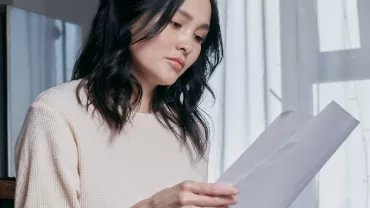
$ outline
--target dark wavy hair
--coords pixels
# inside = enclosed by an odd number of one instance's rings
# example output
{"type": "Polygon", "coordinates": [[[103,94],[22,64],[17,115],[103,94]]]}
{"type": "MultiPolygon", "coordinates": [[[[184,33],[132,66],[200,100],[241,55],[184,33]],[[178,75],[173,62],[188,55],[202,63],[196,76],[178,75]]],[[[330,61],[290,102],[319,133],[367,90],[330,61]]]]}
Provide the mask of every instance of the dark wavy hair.
{"type": "MultiPolygon", "coordinates": [[[[156,36],[165,28],[185,0],[101,0],[98,10],[93,20],[90,32],[76,62],[72,76],[72,80],[82,80],[77,89],[76,94],[78,101],[82,105],[79,93],[80,89],[85,89],[88,97],[86,108],[93,104],[94,111],[98,111],[111,129],[118,134],[130,119],[134,109],[140,104],[142,93],[142,88],[131,72],[131,55],[129,51],[130,45],[139,41],[144,41],[156,36]],[[133,34],[133,25],[140,27],[137,34],[133,34]],[[154,17],[160,17],[154,24],[150,24],[154,17]],[[132,99],[137,92],[138,93],[133,104],[132,99]],[[132,39],[140,34],[138,39],[132,39]]],[[[210,0],[212,12],[209,32],[201,47],[200,56],[190,68],[171,86],[158,86],[152,100],[152,110],[157,119],[167,128],[171,130],[177,137],[185,142],[189,138],[199,156],[204,157],[209,141],[209,126],[199,106],[205,90],[209,91],[214,99],[214,94],[208,84],[208,80],[223,57],[223,50],[218,10],[216,0],[210,0]]]]}

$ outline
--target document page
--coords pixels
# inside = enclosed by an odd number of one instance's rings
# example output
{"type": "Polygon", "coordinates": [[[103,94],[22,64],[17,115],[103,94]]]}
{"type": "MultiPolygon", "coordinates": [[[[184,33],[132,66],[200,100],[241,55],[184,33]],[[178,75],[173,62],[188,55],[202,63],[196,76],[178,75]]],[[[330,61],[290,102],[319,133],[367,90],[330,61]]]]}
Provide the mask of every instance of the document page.
{"type": "Polygon", "coordinates": [[[288,208],[292,203],[346,139],[357,126],[359,122],[335,102],[332,102],[322,111],[316,116],[306,115],[291,111],[282,113],[259,137],[230,167],[226,172],[219,177],[218,182],[233,183],[240,191],[238,204],[231,207],[236,208],[288,208]]]}

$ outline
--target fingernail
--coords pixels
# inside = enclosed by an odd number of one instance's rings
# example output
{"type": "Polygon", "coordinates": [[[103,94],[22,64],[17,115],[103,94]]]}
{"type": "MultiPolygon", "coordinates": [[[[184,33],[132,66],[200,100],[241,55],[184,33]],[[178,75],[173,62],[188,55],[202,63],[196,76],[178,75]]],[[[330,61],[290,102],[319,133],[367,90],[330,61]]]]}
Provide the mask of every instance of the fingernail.
{"type": "Polygon", "coordinates": [[[239,193],[239,189],[234,186],[232,186],[236,193],[236,194],[239,193]]]}
{"type": "Polygon", "coordinates": [[[237,194],[239,193],[239,189],[234,186],[236,185],[230,184],[224,184],[227,185],[232,189],[232,193],[233,191],[236,195],[237,194]]]}
{"type": "Polygon", "coordinates": [[[233,199],[235,202],[236,204],[238,201],[238,197],[239,196],[235,195],[234,194],[233,199]]]}

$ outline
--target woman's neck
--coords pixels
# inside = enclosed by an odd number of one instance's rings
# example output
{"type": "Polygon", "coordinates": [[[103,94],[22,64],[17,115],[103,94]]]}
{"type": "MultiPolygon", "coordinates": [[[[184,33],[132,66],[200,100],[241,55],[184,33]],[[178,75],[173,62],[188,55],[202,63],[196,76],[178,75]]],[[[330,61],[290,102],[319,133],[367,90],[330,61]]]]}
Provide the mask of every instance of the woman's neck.
{"type": "MultiPolygon", "coordinates": [[[[156,88],[157,87],[149,87],[149,86],[144,84],[140,84],[142,92],[141,95],[141,99],[140,97],[139,102],[135,110],[134,111],[142,113],[152,113],[152,99],[154,95],[156,88]]],[[[133,100],[134,101],[138,98],[139,94],[136,89],[135,91],[134,89],[133,100]]]]}
{"type": "MultiPolygon", "coordinates": [[[[133,70],[136,68],[133,68],[132,73],[136,80],[140,85],[142,91],[141,95],[141,99],[139,99],[140,103],[138,103],[137,108],[133,110],[142,113],[152,113],[152,99],[157,88],[157,85],[156,85],[149,80],[151,79],[149,79],[141,73],[140,74],[140,70],[133,70]]],[[[134,102],[139,95],[138,91],[134,88],[133,98],[134,102]]]]}
{"type": "Polygon", "coordinates": [[[135,110],[138,112],[143,113],[152,113],[152,93],[148,94],[144,92],[144,88],[143,91],[143,93],[139,104],[138,107],[139,108],[135,110]]]}

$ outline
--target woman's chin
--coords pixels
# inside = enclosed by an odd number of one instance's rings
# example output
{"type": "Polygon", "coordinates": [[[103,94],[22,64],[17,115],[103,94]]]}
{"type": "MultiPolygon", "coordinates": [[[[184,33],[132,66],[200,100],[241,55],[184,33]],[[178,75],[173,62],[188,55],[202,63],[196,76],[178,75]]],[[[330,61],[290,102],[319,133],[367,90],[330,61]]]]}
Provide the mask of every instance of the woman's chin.
{"type": "Polygon", "coordinates": [[[177,78],[175,79],[171,79],[161,80],[160,84],[158,85],[165,86],[170,86],[174,84],[177,80],[177,78]]]}
{"type": "Polygon", "coordinates": [[[158,77],[159,78],[158,81],[159,85],[164,86],[170,86],[174,84],[177,80],[179,77],[179,75],[177,74],[172,73],[168,73],[164,76],[158,77]]]}

